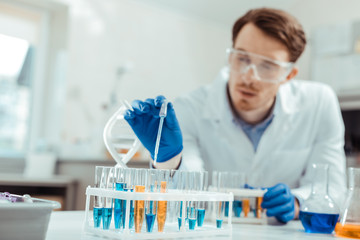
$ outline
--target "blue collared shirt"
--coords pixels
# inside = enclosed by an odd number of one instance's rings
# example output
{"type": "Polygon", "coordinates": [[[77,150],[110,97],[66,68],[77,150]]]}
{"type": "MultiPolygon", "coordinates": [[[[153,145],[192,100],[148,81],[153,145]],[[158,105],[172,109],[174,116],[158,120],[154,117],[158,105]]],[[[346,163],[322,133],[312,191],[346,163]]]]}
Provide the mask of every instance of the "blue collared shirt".
{"type": "Polygon", "coordinates": [[[256,152],[258,145],[263,134],[267,128],[271,123],[274,117],[274,111],[272,110],[271,114],[265,119],[261,122],[255,125],[252,125],[247,123],[243,120],[239,118],[235,120],[234,118],[234,122],[239,124],[249,139],[252,143],[255,151],[256,152]]]}

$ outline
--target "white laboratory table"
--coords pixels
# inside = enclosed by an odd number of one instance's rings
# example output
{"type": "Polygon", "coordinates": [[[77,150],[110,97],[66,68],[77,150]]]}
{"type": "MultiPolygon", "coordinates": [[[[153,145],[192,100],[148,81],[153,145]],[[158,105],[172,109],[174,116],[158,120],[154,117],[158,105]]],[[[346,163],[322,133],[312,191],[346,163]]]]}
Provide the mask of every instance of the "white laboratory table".
{"type": "MultiPolygon", "coordinates": [[[[235,239],[247,239],[256,240],[271,239],[275,240],[304,239],[342,239],[329,234],[309,234],[304,232],[300,221],[292,221],[284,225],[261,225],[239,224],[233,224],[232,236],[230,238],[235,239]]],[[[77,240],[81,239],[86,240],[93,240],[102,239],[102,238],[82,233],[83,222],[85,213],[82,211],[64,211],[60,212],[53,212],[49,224],[46,240],[77,240]]],[[[212,239],[230,239],[227,237],[215,237],[212,239]]]]}

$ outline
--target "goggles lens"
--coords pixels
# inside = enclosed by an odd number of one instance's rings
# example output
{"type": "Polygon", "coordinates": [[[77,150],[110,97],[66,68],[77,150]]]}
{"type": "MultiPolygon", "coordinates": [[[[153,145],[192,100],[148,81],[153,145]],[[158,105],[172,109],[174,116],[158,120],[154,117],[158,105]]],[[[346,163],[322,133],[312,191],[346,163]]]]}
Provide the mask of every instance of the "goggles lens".
{"type": "Polygon", "coordinates": [[[235,72],[242,74],[246,74],[251,68],[255,79],[263,81],[272,82],[278,82],[283,80],[290,72],[294,64],[290,62],[282,62],[270,59],[270,58],[252,53],[247,52],[240,50],[232,49],[228,49],[230,69],[235,72]]]}

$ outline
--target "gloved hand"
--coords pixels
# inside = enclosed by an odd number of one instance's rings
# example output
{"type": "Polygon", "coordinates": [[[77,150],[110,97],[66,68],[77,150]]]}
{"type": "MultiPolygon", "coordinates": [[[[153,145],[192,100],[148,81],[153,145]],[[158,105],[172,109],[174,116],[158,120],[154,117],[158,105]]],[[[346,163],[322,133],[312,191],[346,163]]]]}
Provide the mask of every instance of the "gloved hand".
{"type": "MultiPolygon", "coordinates": [[[[154,159],[154,155],[156,142],[160,119],[159,115],[160,109],[165,97],[159,96],[154,99],[146,99],[145,101],[135,100],[131,104],[134,110],[135,111],[127,110],[124,117],[146,149],[150,152],[152,159],[154,159]]],[[[172,103],[169,102],[167,108],[167,115],[164,120],[161,136],[158,154],[157,158],[157,162],[164,162],[179,154],[183,148],[183,142],[182,135],[175,113],[172,103]]]]}
{"type": "Polygon", "coordinates": [[[278,221],[285,223],[295,218],[295,197],[291,194],[290,189],[286,184],[281,183],[269,188],[268,188],[266,193],[264,194],[263,201],[260,207],[267,209],[266,213],[268,217],[275,216],[278,221]]]}

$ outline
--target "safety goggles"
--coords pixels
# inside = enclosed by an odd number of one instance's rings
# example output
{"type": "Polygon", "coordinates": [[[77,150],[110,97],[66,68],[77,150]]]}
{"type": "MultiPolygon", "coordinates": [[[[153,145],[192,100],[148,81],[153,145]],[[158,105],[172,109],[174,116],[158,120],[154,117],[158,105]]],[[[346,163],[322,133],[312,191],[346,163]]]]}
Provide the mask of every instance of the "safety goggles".
{"type": "Polygon", "coordinates": [[[250,70],[252,70],[253,76],[256,80],[267,82],[271,82],[275,83],[283,81],[293,68],[294,63],[290,62],[283,62],[279,61],[260,55],[240,50],[229,48],[227,52],[231,71],[237,73],[242,74],[246,74],[250,70]]]}

